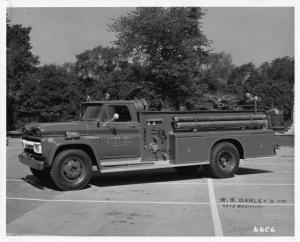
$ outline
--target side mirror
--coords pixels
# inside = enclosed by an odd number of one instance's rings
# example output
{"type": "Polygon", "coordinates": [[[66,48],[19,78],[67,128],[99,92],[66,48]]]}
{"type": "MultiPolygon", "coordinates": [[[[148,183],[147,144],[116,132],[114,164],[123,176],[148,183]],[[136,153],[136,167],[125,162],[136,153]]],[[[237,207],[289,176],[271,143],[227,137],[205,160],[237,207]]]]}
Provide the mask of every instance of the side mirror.
{"type": "Polygon", "coordinates": [[[119,119],[119,117],[118,113],[115,113],[113,117],[113,120],[115,120],[119,119]]]}
{"type": "Polygon", "coordinates": [[[119,117],[118,113],[115,113],[113,117],[114,118],[112,118],[104,123],[103,126],[104,127],[106,127],[108,123],[113,121],[119,119],[119,117]]]}

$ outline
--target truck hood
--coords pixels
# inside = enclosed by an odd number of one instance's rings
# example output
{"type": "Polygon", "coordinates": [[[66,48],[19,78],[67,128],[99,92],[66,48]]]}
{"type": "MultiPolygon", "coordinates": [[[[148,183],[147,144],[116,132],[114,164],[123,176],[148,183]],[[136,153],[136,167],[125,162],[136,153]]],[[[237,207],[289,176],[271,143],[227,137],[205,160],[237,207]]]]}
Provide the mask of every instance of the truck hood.
{"type": "Polygon", "coordinates": [[[56,136],[65,135],[66,132],[75,132],[79,133],[83,135],[88,133],[88,124],[85,122],[77,121],[73,121],[75,122],[63,122],[43,123],[39,123],[35,124],[27,125],[23,128],[23,134],[25,134],[33,136],[56,136]]]}

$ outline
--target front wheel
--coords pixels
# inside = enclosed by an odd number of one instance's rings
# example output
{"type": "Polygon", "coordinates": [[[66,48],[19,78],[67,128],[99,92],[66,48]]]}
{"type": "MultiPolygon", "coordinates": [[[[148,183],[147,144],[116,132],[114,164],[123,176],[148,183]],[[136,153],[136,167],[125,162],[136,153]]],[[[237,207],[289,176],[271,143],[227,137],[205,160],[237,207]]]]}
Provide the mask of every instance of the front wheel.
{"type": "Polygon", "coordinates": [[[52,179],[57,186],[62,190],[75,190],[82,189],[87,186],[92,176],[92,162],[89,156],[85,152],[81,150],[74,149],[72,150],[65,150],[58,154],[53,163],[50,174],[52,179]]]}
{"type": "Polygon", "coordinates": [[[234,176],[235,172],[238,170],[240,157],[239,159],[239,153],[237,149],[232,143],[227,142],[223,142],[218,144],[217,144],[212,148],[210,156],[210,161],[209,170],[211,174],[215,177],[220,178],[225,178],[234,176]]]}

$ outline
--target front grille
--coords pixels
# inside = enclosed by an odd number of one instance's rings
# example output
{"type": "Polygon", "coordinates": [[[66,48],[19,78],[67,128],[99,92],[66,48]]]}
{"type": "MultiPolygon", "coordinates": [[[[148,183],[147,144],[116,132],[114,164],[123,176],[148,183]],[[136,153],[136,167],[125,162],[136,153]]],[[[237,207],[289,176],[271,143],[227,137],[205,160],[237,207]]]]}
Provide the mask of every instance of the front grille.
{"type": "Polygon", "coordinates": [[[28,146],[24,148],[24,152],[32,154],[30,153],[34,153],[33,147],[32,146],[28,146]]]}
{"type": "Polygon", "coordinates": [[[43,155],[42,154],[38,154],[34,152],[33,148],[27,147],[28,148],[24,148],[23,151],[28,154],[32,157],[38,160],[39,160],[43,161],[44,159],[43,155]]]}

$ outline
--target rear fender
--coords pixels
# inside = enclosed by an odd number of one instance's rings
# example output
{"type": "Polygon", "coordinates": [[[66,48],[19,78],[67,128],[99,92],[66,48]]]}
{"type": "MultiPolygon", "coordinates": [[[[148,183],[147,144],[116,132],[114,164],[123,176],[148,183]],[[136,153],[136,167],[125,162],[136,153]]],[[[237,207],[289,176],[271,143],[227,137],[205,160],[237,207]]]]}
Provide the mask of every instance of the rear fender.
{"type": "MultiPolygon", "coordinates": [[[[210,152],[211,152],[212,148],[219,143],[223,142],[227,142],[231,143],[238,149],[239,153],[240,159],[244,159],[245,153],[244,155],[245,148],[244,150],[244,146],[242,142],[234,138],[229,138],[223,139],[225,138],[221,138],[219,139],[212,144],[209,151],[210,152]]],[[[209,154],[210,157],[210,153],[209,152],[209,154]]]]}

